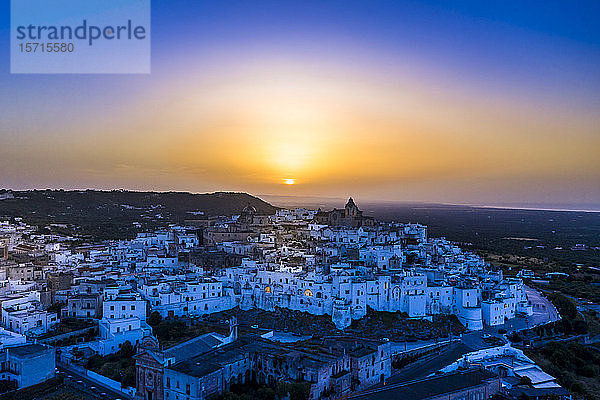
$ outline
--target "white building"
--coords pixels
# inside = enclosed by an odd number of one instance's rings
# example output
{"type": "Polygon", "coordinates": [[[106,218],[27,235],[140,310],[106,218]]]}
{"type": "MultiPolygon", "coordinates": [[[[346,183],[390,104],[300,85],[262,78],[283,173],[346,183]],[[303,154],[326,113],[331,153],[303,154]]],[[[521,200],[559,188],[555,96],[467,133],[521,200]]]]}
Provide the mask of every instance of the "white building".
{"type": "Polygon", "coordinates": [[[105,355],[117,352],[124,343],[128,340],[134,346],[140,343],[143,338],[152,334],[152,328],[145,322],[136,317],[124,318],[117,319],[103,318],[99,323],[99,331],[100,337],[97,341],[87,344],[100,354],[105,355]]]}
{"type": "Polygon", "coordinates": [[[51,347],[38,344],[24,344],[5,348],[0,351],[0,380],[4,380],[15,381],[17,389],[20,389],[40,383],[52,378],[55,376],[55,350],[51,347]]]}

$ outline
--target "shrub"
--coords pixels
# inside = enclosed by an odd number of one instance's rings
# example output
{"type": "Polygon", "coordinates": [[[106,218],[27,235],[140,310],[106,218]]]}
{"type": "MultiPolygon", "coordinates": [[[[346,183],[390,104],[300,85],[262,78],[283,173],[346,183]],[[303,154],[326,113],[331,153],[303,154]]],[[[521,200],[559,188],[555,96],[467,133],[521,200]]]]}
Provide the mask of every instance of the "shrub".
{"type": "Polygon", "coordinates": [[[557,293],[554,293],[549,296],[550,299],[557,308],[559,312],[564,318],[573,319],[577,317],[578,312],[575,304],[572,300],[565,296],[557,293]]]}
{"type": "Polygon", "coordinates": [[[122,345],[120,350],[120,354],[122,358],[131,358],[135,354],[135,350],[133,346],[130,341],[125,341],[122,345]]]}
{"type": "Polygon", "coordinates": [[[154,311],[149,315],[148,320],[148,324],[153,327],[157,326],[158,325],[162,322],[162,316],[156,311],[154,311]]]}
{"type": "Polygon", "coordinates": [[[597,374],[597,369],[594,365],[587,364],[582,367],[576,370],[578,374],[586,377],[591,378],[595,377],[597,374]]]}
{"type": "Polygon", "coordinates": [[[93,370],[97,368],[100,368],[104,363],[105,362],[103,358],[99,355],[95,354],[90,357],[87,361],[86,366],[87,369],[93,370]]]}

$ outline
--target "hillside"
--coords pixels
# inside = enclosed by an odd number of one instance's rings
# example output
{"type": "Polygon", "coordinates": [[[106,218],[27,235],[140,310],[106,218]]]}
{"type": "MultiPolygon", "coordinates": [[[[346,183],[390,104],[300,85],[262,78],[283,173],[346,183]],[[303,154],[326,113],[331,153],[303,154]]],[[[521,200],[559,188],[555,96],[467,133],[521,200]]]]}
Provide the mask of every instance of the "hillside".
{"type": "Polygon", "coordinates": [[[133,237],[137,231],[152,229],[174,222],[181,222],[186,219],[195,219],[207,216],[235,215],[248,205],[253,205],[261,214],[273,214],[277,208],[256,197],[243,193],[220,192],[207,194],[195,194],[184,192],[145,192],[123,191],[99,191],[95,190],[77,191],[49,190],[17,191],[0,190],[0,219],[8,217],[22,217],[28,222],[42,227],[52,224],[66,224],[68,228],[54,227],[55,230],[64,229],[63,233],[69,233],[73,225],[81,228],[80,233],[96,240],[133,237]]]}

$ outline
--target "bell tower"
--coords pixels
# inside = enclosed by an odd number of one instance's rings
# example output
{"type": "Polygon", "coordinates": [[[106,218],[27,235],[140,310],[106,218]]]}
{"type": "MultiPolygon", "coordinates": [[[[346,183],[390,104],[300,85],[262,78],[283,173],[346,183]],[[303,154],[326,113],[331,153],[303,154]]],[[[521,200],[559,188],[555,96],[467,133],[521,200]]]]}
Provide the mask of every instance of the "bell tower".
{"type": "Polygon", "coordinates": [[[352,197],[350,197],[345,207],[345,216],[346,218],[353,217],[357,216],[358,207],[356,205],[352,197]]]}

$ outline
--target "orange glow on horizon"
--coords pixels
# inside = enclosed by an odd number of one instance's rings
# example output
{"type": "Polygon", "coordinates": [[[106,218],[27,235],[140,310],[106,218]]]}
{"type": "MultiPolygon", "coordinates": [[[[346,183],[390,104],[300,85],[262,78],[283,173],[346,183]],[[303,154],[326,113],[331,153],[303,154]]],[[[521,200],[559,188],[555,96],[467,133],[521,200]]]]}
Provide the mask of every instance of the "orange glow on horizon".
{"type": "Polygon", "coordinates": [[[509,98],[483,96],[453,87],[442,87],[421,77],[401,73],[392,78],[365,71],[317,68],[305,72],[300,65],[283,66],[276,63],[254,66],[239,62],[244,68],[221,68],[201,77],[184,73],[154,88],[152,93],[95,124],[67,122],[59,129],[26,143],[30,154],[43,154],[43,166],[23,164],[22,152],[10,151],[25,142],[6,143],[0,158],[8,167],[5,175],[34,176],[41,182],[59,175],[65,177],[65,188],[72,182],[83,187],[122,187],[139,189],[204,191],[237,190],[258,194],[333,195],[352,193],[364,197],[453,201],[496,195],[500,187],[507,198],[523,191],[524,182],[536,182],[540,189],[530,197],[567,196],[575,190],[556,182],[567,182],[585,188],[600,177],[600,137],[597,133],[598,115],[531,105],[509,98]],[[68,147],[51,145],[67,140],[65,132],[71,132],[68,147]]]}

